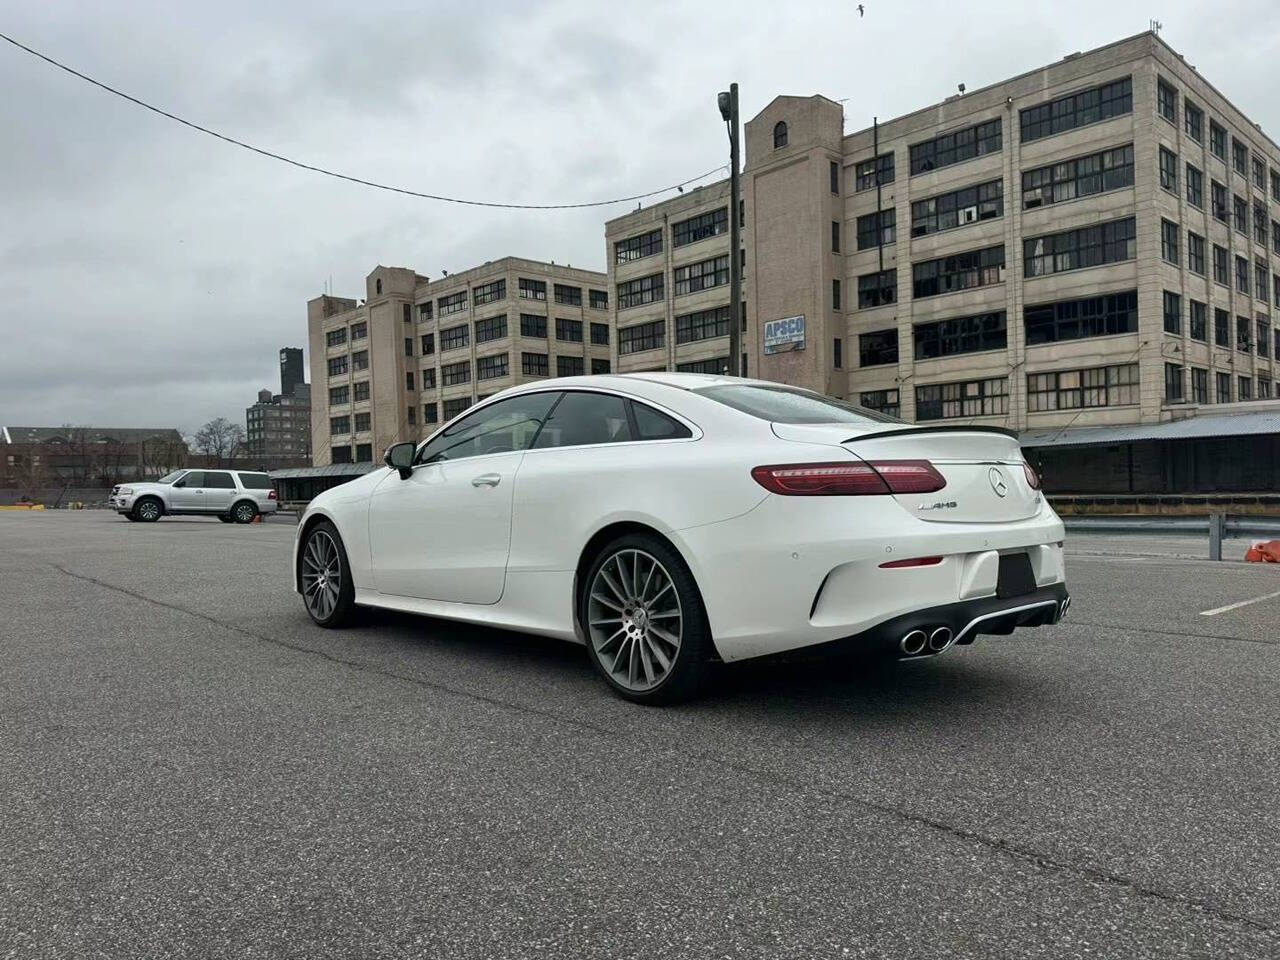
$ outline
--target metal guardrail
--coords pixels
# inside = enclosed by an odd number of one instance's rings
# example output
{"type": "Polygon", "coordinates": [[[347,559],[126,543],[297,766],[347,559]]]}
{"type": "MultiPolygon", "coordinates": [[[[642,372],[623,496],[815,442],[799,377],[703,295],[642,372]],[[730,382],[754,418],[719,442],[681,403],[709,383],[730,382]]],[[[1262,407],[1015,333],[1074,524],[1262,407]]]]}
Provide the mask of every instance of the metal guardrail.
{"type": "Polygon", "coordinates": [[[1167,536],[1205,536],[1209,540],[1209,560],[1222,560],[1222,543],[1224,539],[1280,538],[1280,521],[1259,517],[1214,514],[1204,517],[1146,517],[1142,516],[1082,517],[1063,517],[1067,532],[1082,533],[1104,533],[1167,536]]]}

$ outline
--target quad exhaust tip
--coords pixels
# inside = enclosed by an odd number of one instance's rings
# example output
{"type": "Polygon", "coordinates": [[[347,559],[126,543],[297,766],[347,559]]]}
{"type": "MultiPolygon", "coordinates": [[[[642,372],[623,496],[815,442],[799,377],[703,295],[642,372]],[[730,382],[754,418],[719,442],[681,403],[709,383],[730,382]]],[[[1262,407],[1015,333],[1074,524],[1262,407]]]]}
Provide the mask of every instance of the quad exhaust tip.
{"type": "Polygon", "coordinates": [[[941,626],[932,631],[928,640],[928,647],[931,652],[935,653],[939,653],[945,650],[951,643],[953,634],[950,628],[945,626],[941,626]]]}
{"type": "Polygon", "coordinates": [[[905,655],[909,656],[916,656],[923,652],[925,647],[928,642],[928,638],[923,630],[916,629],[911,631],[904,635],[900,642],[900,648],[905,655]]]}

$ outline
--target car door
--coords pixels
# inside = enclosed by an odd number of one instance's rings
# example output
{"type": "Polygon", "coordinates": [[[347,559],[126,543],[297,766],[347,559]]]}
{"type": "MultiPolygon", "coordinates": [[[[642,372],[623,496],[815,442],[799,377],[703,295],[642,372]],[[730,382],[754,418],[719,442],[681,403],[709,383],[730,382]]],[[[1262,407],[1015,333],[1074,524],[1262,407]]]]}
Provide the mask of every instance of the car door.
{"type": "Polygon", "coordinates": [[[198,512],[204,509],[205,496],[203,487],[204,479],[204,472],[196,470],[188,472],[172,485],[170,496],[170,508],[175,511],[184,512],[198,512]]]}
{"type": "Polygon", "coordinates": [[[420,449],[410,474],[405,478],[393,470],[376,486],[368,505],[371,564],[376,589],[383,594],[480,605],[496,603],[502,595],[510,539],[511,509],[515,476],[524,453],[560,394],[557,390],[524,394],[481,407],[447,426],[420,449]]]}
{"type": "Polygon", "coordinates": [[[204,476],[204,511],[216,513],[227,513],[230,509],[232,500],[237,491],[236,485],[231,474],[226,471],[205,471],[204,476]]]}

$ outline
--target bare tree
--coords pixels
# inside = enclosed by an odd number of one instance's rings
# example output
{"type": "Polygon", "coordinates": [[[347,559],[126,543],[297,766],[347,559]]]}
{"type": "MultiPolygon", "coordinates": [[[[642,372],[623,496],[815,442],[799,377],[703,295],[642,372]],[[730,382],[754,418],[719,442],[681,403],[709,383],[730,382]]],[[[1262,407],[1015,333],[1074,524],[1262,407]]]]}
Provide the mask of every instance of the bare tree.
{"type": "Polygon", "coordinates": [[[158,477],[185,466],[187,451],[186,445],[163,436],[153,436],[138,442],[137,469],[139,478],[158,477]]]}
{"type": "Polygon", "coordinates": [[[65,424],[60,429],[66,441],[66,448],[69,454],[69,475],[65,478],[77,485],[83,485],[94,472],[97,452],[88,427],[65,424]]]}
{"type": "Polygon", "coordinates": [[[233,423],[224,418],[220,417],[207,423],[195,433],[194,442],[197,451],[214,458],[216,466],[223,466],[227,460],[244,441],[244,429],[237,423],[233,423]]]}

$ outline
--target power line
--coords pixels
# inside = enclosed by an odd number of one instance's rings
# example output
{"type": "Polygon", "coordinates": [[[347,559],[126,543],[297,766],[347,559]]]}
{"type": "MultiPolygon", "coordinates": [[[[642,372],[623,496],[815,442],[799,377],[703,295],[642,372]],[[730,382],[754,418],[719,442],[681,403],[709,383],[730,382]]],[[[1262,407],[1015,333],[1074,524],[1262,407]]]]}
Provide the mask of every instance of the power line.
{"type": "Polygon", "coordinates": [[[0,39],[49,64],[96,87],[152,112],[200,132],[255,153],[299,168],[372,188],[430,200],[479,207],[506,209],[549,210],[594,208],[641,200],[674,191],[704,179],[727,168],[722,165],[677,184],[640,194],[599,201],[553,204],[526,204],[483,201],[436,195],[368,180],[299,161],[256,146],[210,129],[171,113],[101,82],[26,45],[0,32],[0,39]]]}

